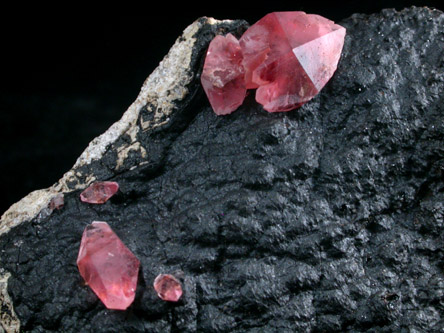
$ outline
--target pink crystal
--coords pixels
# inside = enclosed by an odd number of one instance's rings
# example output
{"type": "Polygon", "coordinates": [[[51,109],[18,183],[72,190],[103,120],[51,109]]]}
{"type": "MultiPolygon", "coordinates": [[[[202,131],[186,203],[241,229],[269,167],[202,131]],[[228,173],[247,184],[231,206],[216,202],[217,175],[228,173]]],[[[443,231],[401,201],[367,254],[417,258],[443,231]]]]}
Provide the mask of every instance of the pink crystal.
{"type": "Polygon", "coordinates": [[[48,208],[52,211],[56,209],[58,210],[61,209],[64,205],[64,195],[63,193],[59,193],[52,198],[49,203],[48,208]]]}
{"type": "Polygon", "coordinates": [[[85,281],[108,309],[125,310],[134,300],[137,283],[140,262],[128,248],[123,243],[112,230],[106,222],[102,222],[94,221],[84,229],[77,261],[78,269],[85,281]]]}
{"type": "Polygon", "coordinates": [[[246,94],[246,88],[244,80],[244,69],[242,65],[242,53],[237,39],[232,34],[227,34],[225,37],[220,35],[216,36],[211,42],[208,49],[201,78],[201,82],[205,92],[215,113],[219,115],[225,115],[233,112],[242,104],[246,94]]]}
{"type": "Polygon", "coordinates": [[[158,294],[161,299],[165,301],[176,302],[179,300],[182,295],[182,288],[180,283],[173,275],[167,274],[161,274],[156,277],[154,284],[154,288],[158,294]]]}
{"type": "Polygon", "coordinates": [[[80,194],[80,198],[82,202],[94,204],[103,204],[108,200],[119,190],[119,186],[117,182],[107,181],[101,182],[94,182],[80,194]]]}
{"type": "Polygon", "coordinates": [[[256,101],[263,105],[264,109],[270,112],[283,111],[288,111],[298,107],[310,100],[322,89],[335,72],[343,48],[345,33],[344,28],[321,16],[299,12],[274,12],[267,15],[249,28],[242,36],[239,41],[243,55],[243,65],[245,69],[245,81],[248,88],[258,88],[256,92],[256,101]]]}

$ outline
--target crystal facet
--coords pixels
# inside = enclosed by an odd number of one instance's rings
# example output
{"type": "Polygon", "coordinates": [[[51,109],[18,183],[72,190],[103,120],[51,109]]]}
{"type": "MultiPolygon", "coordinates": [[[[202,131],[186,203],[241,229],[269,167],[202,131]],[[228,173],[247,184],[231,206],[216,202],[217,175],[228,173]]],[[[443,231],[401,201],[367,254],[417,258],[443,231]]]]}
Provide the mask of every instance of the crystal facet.
{"type": "Polygon", "coordinates": [[[134,301],[140,263],[133,253],[129,250],[112,230],[109,225],[105,222],[94,221],[84,229],[77,261],[77,265],[80,273],[86,282],[108,309],[124,310],[134,301]]]}
{"type": "Polygon", "coordinates": [[[208,49],[201,78],[201,82],[205,92],[215,113],[219,115],[225,115],[233,112],[242,104],[246,94],[246,88],[244,80],[244,69],[242,65],[242,53],[237,39],[232,34],[227,34],[225,37],[220,35],[216,36],[211,42],[208,49]]]}
{"type": "Polygon", "coordinates": [[[182,288],[180,283],[173,275],[167,274],[161,274],[156,277],[154,284],[154,288],[158,294],[161,299],[165,301],[176,302],[179,300],[182,295],[182,288]]]}
{"type": "Polygon", "coordinates": [[[108,200],[119,190],[119,186],[117,182],[107,181],[101,182],[94,182],[80,194],[80,198],[82,202],[94,204],[103,204],[108,200]]]}
{"type": "Polygon", "coordinates": [[[283,111],[288,111],[298,107],[310,100],[322,89],[335,72],[343,48],[345,33],[344,28],[321,16],[302,12],[274,12],[267,15],[249,28],[242,36],[239,41],[243,55],[243,65],[245,69],[245,79],[247,88],[257,88],[256,95],[256,101],[263,105],[264,109],[270,112],[283,111]]]}

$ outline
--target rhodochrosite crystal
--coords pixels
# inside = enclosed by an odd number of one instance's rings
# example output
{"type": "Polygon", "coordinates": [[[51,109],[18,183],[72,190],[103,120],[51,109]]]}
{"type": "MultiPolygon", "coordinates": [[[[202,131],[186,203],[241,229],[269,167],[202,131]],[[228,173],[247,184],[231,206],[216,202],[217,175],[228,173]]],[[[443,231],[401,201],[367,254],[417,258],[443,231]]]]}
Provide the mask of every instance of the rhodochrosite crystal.
{"type": "Polygon", "coordinates": [[[62,208],[64,205],[64,197],[63,193],[60,193],[58,194],[52,198],[48,206],[48,208],[52,211],[56,209],[58,210],[62,208]]]}
{"type": "Polygon", "coordinates": [[[123,243],[112,230],[106,222],[102,222],[94,221],[84,229],[77,261],[78,268],[81,275],[94,292],[108,309],[125,310],[134,300],[137,283],[140,262],[128,248],[123,243]]]}
{"type": "Polygon", "coordinates": [[[310,100],[320,91],[335,72],[343,48],[345,33],[344,28],[321,16],[299,12],[275,12],[267,15],[249,28],[243,35],[239,41],[243,54],[243,64],[245,68],[245,78],[247,87],[257,87],[256,96],[256,101],[264,106],[265,110],[272,112],[281,111],[288,111],[300,106],[310,100]]]}
{"type": "Polygon", "coordinates": [[[182,295],[182,288],[180,283],[173,275],[167,274],[161,274],[156,277],[154,284],[154,288],[158,294],[161,299],[165,301],[176,302],[179,300],[182,295]]]}
{"type": "Polygon", "coordinates": [[[215,113],[219,115],[225,115],[233,112],[242,104],[246,94],[246,89],[244,79],[244,69],[242,65],[242,55],[238,40],[231,33],[224,36],[217,35],[211,42],[208,49],[201,78],[201,82],[205,92],[215,113]]]}
{"type": "Polygon", "coordinates": [[[90,203],[95,204],[103,204],[108,200],[119,190],[119,186],[117,182],[107,181],[103,181],[101,182],[94,182],[80,194],[80,198],[82,202],[90,203]]]}
{"type": "MultiPolygon", "coordinates": [[[[256,89],[256,101],[263,105],[264,109],[270,112],[288,111],[299,107],[314,97],[325,85],[333,75],[337,68],[344,42],[346,29],[321,16],[297,11],[295,12],[276,12],[268,14],[245,31],[239,41],[241,52],[235,59],[242,58],[242,64],[244,75],[243,86],[237,78],[236,87],[244,86],[248,89],[256,89]]],[[[212,49],[211,58],[215,59],[226,58],[226,53],[221,53],[219,49],[212,49]]],[[[224,89],[218,91],[218,100],[225,100],[227,95],[224,89]]],[[[226,61],[218,61],[217,73],[223,72],[222,66],[226,66],[226,61]]],[[[231,66],[224,70],[231,73],[231,66]]],[[[237,67],[236,74],[243,71],[237,67]]],[[[214,110],[219,114],[210,98],[214,110]]],[[[229,40],[234,44],[232,35],[229,40]]]]}

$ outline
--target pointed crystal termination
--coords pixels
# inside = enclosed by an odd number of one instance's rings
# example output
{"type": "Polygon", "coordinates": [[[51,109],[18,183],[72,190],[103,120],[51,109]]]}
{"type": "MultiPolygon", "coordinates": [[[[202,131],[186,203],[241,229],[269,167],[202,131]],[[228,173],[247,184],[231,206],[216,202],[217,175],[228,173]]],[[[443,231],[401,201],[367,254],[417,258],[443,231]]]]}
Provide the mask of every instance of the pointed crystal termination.
{"type": "Polygon", "coordinates": [[[122,242],[106,222],[94,221],[84,229],[77,261],[77,265],[80,273],[86,282],[108,309],[125,310],[134,300],[138,277],[140,262],[128,248],[122,242]]]}
{"type": "Polygon", "coordinates": [[[117,182],[107,181],[101,182],[94,182],[80,194],[80,198],[82,202],[94,204],[102,204],[109,200],[119,189],[119,186],[117,182]]]}
{"type": "Polygon", "coordinates": [[[220,35],[216,36],[211,42],[208,49],[201,78],[201,83],[213,109],[217,115],[224,115],[229,114],[236,110],[244,101],[246,94],[246,88],[244,80],[244,69],[242,65],[242,53],[237,39],[232,34],[227,34],[225,37],[220,35]]]}
{"type": "Polygon", "coordinates": [[[308,14],[301,12],[275,12],[266,15],[246,31],[239,40],[243,55],[243,65],[245,69],[245,79],[247,88],[258,88],[256,92],[256,101],[263,105],[264,109],[270,112],[288,111],[299,107],[314,97],[325,85],[330,79],[336,70],[343,47],[346,29],[319,15],[308,14]]]}
{"type": "Polygon", "coordinates": [[[159,274],[154,281],[154,288],[158,294],[161,299],[165,301],[176,302],[179,300],[182,295],[182,288],[180,283],[173,275],[167,274],[159,274]]]}

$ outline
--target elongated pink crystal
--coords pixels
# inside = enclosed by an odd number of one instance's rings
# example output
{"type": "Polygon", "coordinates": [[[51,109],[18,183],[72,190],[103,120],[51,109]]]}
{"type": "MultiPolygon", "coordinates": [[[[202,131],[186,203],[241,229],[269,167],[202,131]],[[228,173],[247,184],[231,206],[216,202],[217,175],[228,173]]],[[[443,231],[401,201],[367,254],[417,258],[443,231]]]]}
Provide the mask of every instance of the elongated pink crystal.
{"type": "Polygon", "coordinates": [[[343,48],[345,33],[344,28],[321,16],[302,12],[275,12],[267,15],[253,25],[244,33],[239,41],[243,54],[243,65],[245,69],[246,86],[250,88],[257,87],[256,96],[256,101],[263,105],[264,109],[271,112],[282,111],[288,111],[298,107],[310,100],[319,92],[334,74],[343,48]]]}
{"type": "Polygon", "coordinates": [[[99,182],[94,182],[80,194],[80,198],[82,202],[94,204],[102,204],[109,200],[119,189],[119,186],[117,182],[107,181],[103,181],[99,182]]]}
{"type": "Polygon", "coordinates": [[[77,261],[78,268],[81,275],[89,286],[104,304],[108,309],[124,310],[133,302],[137,285],[140,262],[128,248],[123,243],[112,230],[106,222],[94,221],[84,229],[77,261]]]}
{"type": "Polygon", "coordinates": [[[242,104],[246,94],[246,88],[244,78],[244,69],[242,65],[242,53],[237,39],[232,34],[227,34],[225,37],[220,35],[216,36],[211,42],[208,49],[201,78],[202,85],[212,107],[215,113],[219,115],[225,115],[233,112],[242,104]]]}
{"type": "Polygon", "coordinates": [[[154,284],[154,288],[158,294],[161,299],[165,301],[176,302],[179,300],[182,295],[182,288],[180,283],[173,275],[169,274],[161,274],[156,277],[154,284]]]}

